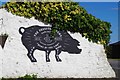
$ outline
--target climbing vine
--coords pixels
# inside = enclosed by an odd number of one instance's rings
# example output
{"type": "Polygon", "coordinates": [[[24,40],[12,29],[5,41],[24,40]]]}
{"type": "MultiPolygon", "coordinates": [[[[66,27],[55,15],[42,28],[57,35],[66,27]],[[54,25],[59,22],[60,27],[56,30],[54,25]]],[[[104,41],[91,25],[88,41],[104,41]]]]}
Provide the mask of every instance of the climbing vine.
{"type": "Polygon", "coordinates": [[[100,43],[104,45],[107,45],[109,43],[110,35],[111,31],[110,30],[111,24],[108,22],[103,21],[99,19],[98,19],[90,14],[88,14],[86,10],[83,7],[79,6],[79,4],[75,2],[7,2],[3,7],[8,11],[16,15],[23,16],[27,18],[29,18],[33,17],[38,20],[43,22],[48,23],[52,25],[52,33],[55,33],[57,29],[58,30],[64,30],[69,31],[75,33],[73,32],[78,32],[82,34],[82,36],[86,37],[90,41],[92,41],[96,43],[100,43]]]}

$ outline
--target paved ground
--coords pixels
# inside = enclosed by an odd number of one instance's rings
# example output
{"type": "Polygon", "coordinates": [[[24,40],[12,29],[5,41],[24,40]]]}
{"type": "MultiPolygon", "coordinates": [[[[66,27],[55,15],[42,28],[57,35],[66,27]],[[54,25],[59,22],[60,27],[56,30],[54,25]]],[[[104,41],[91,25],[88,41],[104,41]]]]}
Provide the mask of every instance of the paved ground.
{"type": "Polygon", "coordinates": [[[119,80],[120,80],[120,60],[110,59],[108,59],[109,62],[116,74],[117,78],[119,78],[119,80]]]}

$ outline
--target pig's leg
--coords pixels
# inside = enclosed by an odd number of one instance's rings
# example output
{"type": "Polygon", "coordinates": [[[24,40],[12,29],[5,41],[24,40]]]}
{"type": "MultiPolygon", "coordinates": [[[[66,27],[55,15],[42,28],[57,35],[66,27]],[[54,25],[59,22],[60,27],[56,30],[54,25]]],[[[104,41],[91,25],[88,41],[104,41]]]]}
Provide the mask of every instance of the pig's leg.
{"type": "Polygon", "coordinates": [[[46,62],[50,62],[50,60],[49,55],[51,51],[47,50],[46,53],[46,62]]]}
{"type": "Polygon", "coordinates": [[[59,53],[60,54],[62,50],[61,51],[61,47],[59,48],[57,48],[56,51],[55,57],[57,62],[61,62],[62,61],[59,57],[59,53]]]}
{"type": "Polygon", "coordinates": [[[28,56],[32,63],[33,62],[37,62],[37,61],[34,57],[33,53],[35,49],[34,48],[34,47],[28,50],[28,52],[27,56],[28,56]]]}

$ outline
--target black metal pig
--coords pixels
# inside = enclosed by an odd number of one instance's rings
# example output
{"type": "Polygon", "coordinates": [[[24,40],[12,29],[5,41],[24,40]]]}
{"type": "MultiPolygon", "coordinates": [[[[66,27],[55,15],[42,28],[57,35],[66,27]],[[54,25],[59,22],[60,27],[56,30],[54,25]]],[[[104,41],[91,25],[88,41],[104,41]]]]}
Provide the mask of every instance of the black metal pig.
{"type": "Polygon", "coordinates": [[[50,32],[51,34],[51,27],[42,26],[34,25],[35,26],[31,26],[27,28],[21,27],[19,28],[19,32],[22,36],[21,39],[23,44],[26,48],[28,50],[28,54],[27,55],[31,61],[32,62],[37,62],[37,61],[33,55],[33,53],[36,49],[45,51],[46,53],[46,62],[50,62],[49,55],[52,50],[55,50],[56,51],[55,56],[57,62],[61,62],[61,58],[60,60],[59,55],[61,52],[62,51],[63,51],[74,54],[80,54],[81,51],[83,51],[76,46],[79,46],[79,42],[75,39],[74,39],[65,31],[57,31],[57,32],[54,37],[55,38],[51,37],[50,32]]]}

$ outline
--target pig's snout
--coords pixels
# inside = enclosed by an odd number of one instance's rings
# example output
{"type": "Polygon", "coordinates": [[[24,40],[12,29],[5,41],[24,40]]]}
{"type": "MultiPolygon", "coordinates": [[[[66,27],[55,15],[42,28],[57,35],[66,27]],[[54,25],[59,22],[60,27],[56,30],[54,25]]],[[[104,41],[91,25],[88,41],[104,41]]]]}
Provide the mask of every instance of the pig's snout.
{"type": "Polygon", "coordinates": [[[70,55],[71,54],[80,54],[82,50],[83,49],[73,49],[75,50],[71,49],[71,51],[68,51],[70,55]]]}
{"type": "Polygon", "coordinates": [[[82,50],[83,49],[79,49],[78,52],[74,53],[76,54],[80,54],[82,50]]]}

